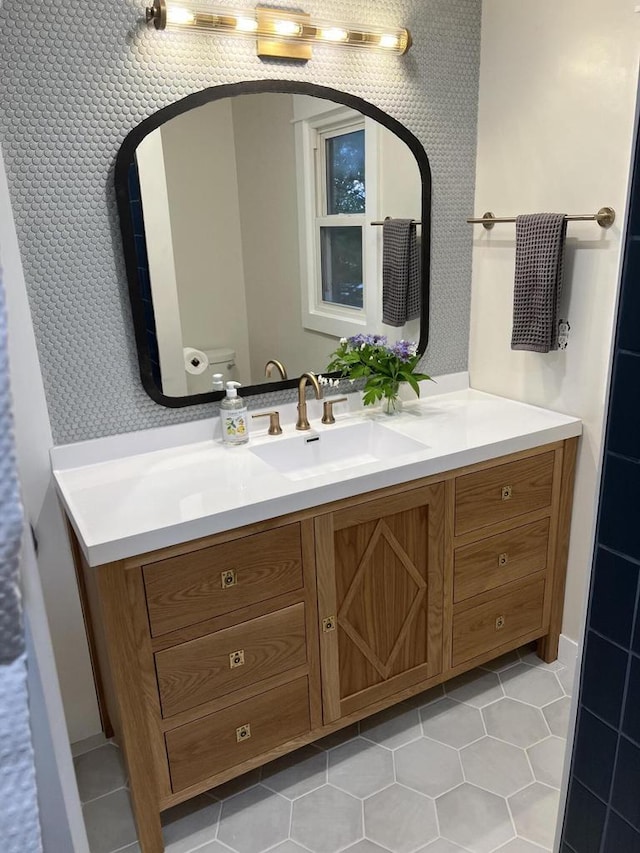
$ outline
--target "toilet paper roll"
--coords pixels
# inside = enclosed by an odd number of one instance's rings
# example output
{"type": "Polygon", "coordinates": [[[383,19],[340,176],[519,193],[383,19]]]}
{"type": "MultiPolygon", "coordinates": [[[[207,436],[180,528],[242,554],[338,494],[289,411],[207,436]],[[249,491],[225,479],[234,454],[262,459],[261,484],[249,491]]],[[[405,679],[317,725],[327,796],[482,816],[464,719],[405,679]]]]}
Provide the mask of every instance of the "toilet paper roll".
{"type": "Polygon", "coordinates": [[[207,356],[203,351],[189,347],[184,347],[183,350],[185,370],[190,374],[197,375],[204,373],[209,366],[209,361],[207,356]]]}

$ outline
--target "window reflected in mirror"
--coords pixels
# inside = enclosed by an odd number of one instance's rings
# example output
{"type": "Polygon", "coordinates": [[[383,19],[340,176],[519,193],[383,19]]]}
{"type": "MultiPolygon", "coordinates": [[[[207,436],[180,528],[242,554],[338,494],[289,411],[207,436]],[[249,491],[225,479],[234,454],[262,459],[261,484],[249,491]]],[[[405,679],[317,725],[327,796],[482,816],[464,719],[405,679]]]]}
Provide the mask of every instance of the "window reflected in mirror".
{"type": "Polygon", "coordinates": [[[283,362],[290,378],[309,370],[322,373],[339,338],[365,332],[415,340],[421,339],[420,320],[411,320],[402,328],[391,328],[382,323],[382,228],[370,224],[386,217],[425,220],[424,188],[415,150],[379,121],[345,103],[304,94],[303,84],[288,84],[302,92],[258,92],[213,99],[172,116],[147,132],[131,148],[125,192],[122,187],[123,157],[119,157],[119,197],[128,267],[143,382],[154,399],[169,405],[182,405],[211,392],[214,373],[260,390],[274,379],[265,377],[265,365],[271,358],[283,362]]]}

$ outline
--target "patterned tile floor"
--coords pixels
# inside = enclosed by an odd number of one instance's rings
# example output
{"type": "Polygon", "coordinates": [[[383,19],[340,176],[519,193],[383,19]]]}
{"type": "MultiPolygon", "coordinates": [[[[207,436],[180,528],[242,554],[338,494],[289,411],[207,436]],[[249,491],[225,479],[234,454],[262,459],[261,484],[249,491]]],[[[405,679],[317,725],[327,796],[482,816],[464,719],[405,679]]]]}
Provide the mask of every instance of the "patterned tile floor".
{"type": "MultiPolygon", "coordinates": [[[[553,846],[569,713],[572,673],[558,664],[545,665],[527,647],[364,721],[163,814],[166,853],[339,853],[495,853],[542,853],[553,846]]],[[[109,742],[75,757],[76,771],[92,853],[139,852],[119,750],[109,742]]]]}

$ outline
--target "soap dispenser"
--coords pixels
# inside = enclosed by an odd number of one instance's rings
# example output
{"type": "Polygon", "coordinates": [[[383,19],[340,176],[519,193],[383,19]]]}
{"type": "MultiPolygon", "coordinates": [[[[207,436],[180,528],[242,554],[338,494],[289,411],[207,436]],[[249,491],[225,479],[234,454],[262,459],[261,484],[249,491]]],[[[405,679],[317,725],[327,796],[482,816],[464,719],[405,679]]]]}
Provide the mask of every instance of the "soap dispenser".
{"type": "Polygon", "coordinates": [[[220,414],[223,440],[225,444],[236,445],[246,444],[249,440],[247,410],[245,402],[238,396],[237,389],[241,383],[229,380],[226,384],[226,395],[220,403],[220,414]]]}

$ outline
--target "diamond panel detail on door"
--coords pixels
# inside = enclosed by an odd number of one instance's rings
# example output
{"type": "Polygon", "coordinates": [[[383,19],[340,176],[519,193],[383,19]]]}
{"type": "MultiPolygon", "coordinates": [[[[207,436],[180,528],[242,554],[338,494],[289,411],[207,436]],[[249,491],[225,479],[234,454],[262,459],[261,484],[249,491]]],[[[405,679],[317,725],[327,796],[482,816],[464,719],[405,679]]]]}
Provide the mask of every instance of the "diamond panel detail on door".
{"type": "Polygon", "coordinates": [[[333,512],[315,519],[321,637],[321,652],[325,724],[338,719],[438,674],[442,668],[441,628],[442,624],[444,544],[444,485],[435,484],[333,512]]]}

